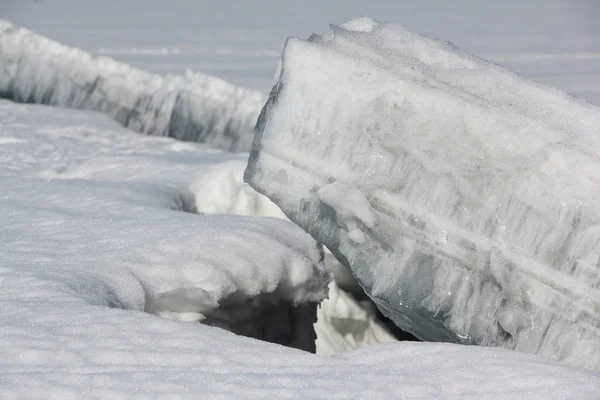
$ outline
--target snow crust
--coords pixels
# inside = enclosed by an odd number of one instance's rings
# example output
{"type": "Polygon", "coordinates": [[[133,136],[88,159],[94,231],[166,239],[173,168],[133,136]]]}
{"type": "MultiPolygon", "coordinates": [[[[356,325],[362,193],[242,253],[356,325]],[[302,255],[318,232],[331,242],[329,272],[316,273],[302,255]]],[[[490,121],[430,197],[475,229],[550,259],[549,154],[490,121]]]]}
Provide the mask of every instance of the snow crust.
{"type": "Polygon", "coordinates": [[[281,61],[277,82],[260,117],[245,180],[280,206],[289,218],[325,244],[348,267],[382,312],[402,328],[423,339],[503,347],[537,354],[594,369],[600,368],[600,109],[551,88],[527,80],[497,65],[458,50],[453,44],[418,35],[400,25],[361,18],[336,27],[322,35],[312,35],[308,40],[288,39],[281,61]]]}
{"type": "Polygon", "coordinates": [[[0,148],[3,222],[7,226],[0,232],[7,277],[2,284],[14,288],[5,293],[8,300],[14,296],[39,297],[37,291],[18,291],[30,278],[42,287],[50,275],[60,290],[95,304],[130,310],[144,311],[171,319],[199,321],[248,336],[315,351],[313,322],[317,303],[326,296],[330,278],[322,263],[322,250],[311,237],[289,222],[270,218],[250,218],[228,215],[204,216],[194,215],[196,200],[206,188],[190,191],[189,184],[208,165],[231,162],[239,156],[200,150],[197,145],[186,145],[162,139],[143,138],[96,114],[59,113],[49,108],[14,106],[4,101],[0,109],[3,136],[9,139],[0,148]]]}
{"type": "MultiPolygon", "coordinates": [[[[243,156],[208,150],[197,144],[142,136],[129,132],[110,119],[94,113],[12,103],[0,100],[0,305],[0,397],[42,399],[87,398],[207,397],[214,398],[451,398],[594,399],[600,390],[599,375],[528,355],[497,349],[430,343],[385,343],[335,357],[323,357],[234,334],[219,328],[190,322],[204,318],[234,331],[250,325],[238,323],[262,307],[220,307],[224,305],[267,302],[270,319],[280,322],[285,318],[309,328],[299,308],[287,308],[284,303],[323,298],[329,277],[320,262],[321,255],[310,237],[288,222],[270,218],[194,214],[196,204],[208,204],[220,191],[189,189],[220,165],[230,170],[243,156]],[[174,319],[161,318],[144,311],[151,311],[174,319]]],[[[296,336],[286,330],[277,332],[277,337],[307,339],[309,331],[296,336]]]]}
{"type": "Polygon", "coordinates": [[[85,109],[103,112],[130,129],[150,135],[175,137],[180,140],[202,142],[225,150],[238,151],[249,151],[252,139],[251,133],[260,110],[265,101],[265,96],[260,92],[240,88],[218,78],[190,71],[183,76],[153,74],[104,57],[94,57],[83,51],[63,45],[5,21],[0,20],[0,97],[20,102],[44,104],[68,108],[85,109]]]}

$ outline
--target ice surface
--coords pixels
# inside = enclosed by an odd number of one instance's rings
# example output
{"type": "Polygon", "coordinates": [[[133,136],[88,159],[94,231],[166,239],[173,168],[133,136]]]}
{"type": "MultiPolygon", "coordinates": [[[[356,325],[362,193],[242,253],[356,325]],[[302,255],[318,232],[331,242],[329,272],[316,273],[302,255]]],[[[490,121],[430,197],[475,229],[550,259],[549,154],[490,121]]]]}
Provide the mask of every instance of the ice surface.
{"type": "Polygon", "coordinates": [[[65,46],[29,31],[0,20],[0,97],[22,102],[45,104],[69,108],[85,109],[103,112],[130,129],[150,135],[169,136],[182,140],[206,143],[225,150],[248,151],[252,140],[251,133],[266,97],[261,93],[237,87],[218,78],[189,71],[183,76],[163,76],[140,70],[104,57],[94,57],[83,51],[65,46]]]}
{"type": "MultiPolygon", "coordinates": [[[[290,223],[269,218],[251,218],[228,215],[199,215],[187,212],[215,200],[227,190],[207,190],[197,182],[208,182],[206,175],[224,176],[218,169],[230,170],[243,156],[205,150],[201,145],[133,134],[106,117],[95,113],[16,104],[0,100],[0,326],[0,397],[33,399],[170,397],[183,398],[428,398],[595,399],[600,389],[600,376],[529,355],[504,350],[445,344],[399,343],[380,345],[334,357],[322,357],[241,336],[203,324],[184,322],[202,320],[234,330],[254,325],[238,324],[260,307],[213,308],[216,302],[245,305],[244,297],[260,295],[251,302],[279,300],[270,315],[311,326],[284,307],[285,301],[322,298],[326,281],[313,240],[290,223]],[[163,319],[144,311],[151,311],[177,320],[163,319]]],[[[360,311],[345,305],[347,315],[360,316],[360,311]]],[[[276,336],[293,338],[292,332],[283,330],[276,336]]]]}
{"type": "Polygon", "coordinates": [[[553,89],[522,78],[499,66],[458,50],[453,44],[426,38],[397,25],[360,18],[305,40],[289,39],[283,52],[278,81],[259,119],[245,180],[280,206],[288,217],[329,247],[350,269],[381,310],[403,328],[423,339],[503,347],[537,354],[600,370],[600,109],[553,89]]]}

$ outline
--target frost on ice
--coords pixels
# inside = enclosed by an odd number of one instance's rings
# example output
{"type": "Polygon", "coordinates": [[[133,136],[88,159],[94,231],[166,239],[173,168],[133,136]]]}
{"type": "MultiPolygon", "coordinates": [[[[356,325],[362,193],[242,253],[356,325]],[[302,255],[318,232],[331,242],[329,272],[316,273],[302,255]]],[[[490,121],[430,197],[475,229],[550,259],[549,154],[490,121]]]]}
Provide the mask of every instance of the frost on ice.
{"type": "Polygon", "coordinates": [[[502,347],[539,354],[594,369],[600,369],[600,110],[594,106],[511,73],[500,66],[462,52],[451,44],[420,36],[399,25],[360,18],[305,40],[289,38],[282,56],[278,80],[259,119],[245,180],[280,206],[287,216],[329,247],[346,264],[383,313],[420,339],[502,347]]]}
{"type": "Polygon", "coordinates": [[[252,130],[265,99],[262,93],[240,88],[218,78],[188,71],[185,76],[162,76],[137,69],[110,59],[101,57],[95,58],[83,51],[68,47],[24,29],[15,27],[10,23],[0,20],[0,97],[20,102],[45,104],[69,108],[84,109],[103,112],[130,129],[150,135],[167,136],[182,140],[206,143],[225,150],[249,151],[252,140],[252,130]]]}

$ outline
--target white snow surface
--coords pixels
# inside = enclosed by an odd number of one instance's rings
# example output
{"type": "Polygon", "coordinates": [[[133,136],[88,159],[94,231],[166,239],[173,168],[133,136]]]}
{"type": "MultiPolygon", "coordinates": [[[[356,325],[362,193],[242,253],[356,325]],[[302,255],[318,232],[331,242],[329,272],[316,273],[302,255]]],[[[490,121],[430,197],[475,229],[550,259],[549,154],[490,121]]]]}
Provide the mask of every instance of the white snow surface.
{"type": "Polygon", "coordinates": [[[140,70],[105,57],[93,57],[84,51],[66,46],[22,28],[18,28],[6,21],[0,20],[0,97],[22,102],[44,104],[68,108],[85,109],[103,112],[130,129],[150,135],[174,137],[181,140],[207,143],[214,147],[232,151],[248,151],[252,140],[252,133],[259,111],[266,100],[263,93],[238,87],[219,78],[187,70],[184,76],[169,75],[164,76],[140,70]]]}
{"type": "Polygon", "coordinates": [[[304,40],[289,38],[282,56],[277,82],[260,117],[245,180],[280,206],[289,218],[317,238],[349,265],[357,279],[381,310],[401,327],[423,339],[503,347],[541,355],[600,370],[600,109],[557,90],[529,81],[499,66],[458,50],[453,44],[423,37],[399,25],[360,18],[304,40]]]}
{"type": "Polygon", "coordinates": [[[203,190],[188,190],[218,163],[235,164],[242,156],[208,150],[199,145],[136,135],[100,114],[12,103],[4,100],[0,102],[0,305],[0,398],[165,398],[419,398],[594,399],[600,390],[599,375],[529,355],[498,349],[435,343],[400,343],[382,344],[332,357],[324,357],[233,334],[220,328],[189,322],[207,317],[218,300],[262,294],[268,299],[299,301],[322,299],[329,277],[324,271],[314,241],[292,224],[272,218],[255,218],[226,215],[199,215],[191,213],[203,190]],[[177,320],[161,318],[144,311],[150,303],[166,307],[177,320]]]}
{"type": "MultiPolygon", "coordinates": [[[[145,311],[170,318],[201,321],[239,332],[248,330],[264,309],[275,307],[269,318],[276,322],[276,311],[283,313],[281,302],[290,305],[311,302],[315,305],[326,296],[330,276],[321,263],[322,251],[310,236],[289,222],[270,218],[246,218],[229,215],[205,216],[193,215],[195,199],[202,196],[204,188],[189,192],[189,183],[208,164],[228,162],[237,157],[163,139],[136,140],[138,136],[96,114],[59,113],[49,108],[20,107],[4,102],[1,113],[3,135],[7,138],[0,151],[2,163],[3,221],[6,225],[2,232],[3,260],[15,275],[49,274],[59,281],[65,275],[73,286],[80,282],[82,292],[90,285],[93,292],[106,291],[106,299],[85,298],[112,307],[145,311]],[[44,262],[29,265],[32,259],[46,260],[56,267],[51,271],[44,262]],[[37,122],[33,129],[26,129],[32,120],[37,122]]],[[[294,332],[289,332],[290,342],[304,349],[314,349],[314,336],[297,339],[307,341],[306,345],[297,342],[294,332]]],[[[16,282],[4,281],[6,285],[20,287],[21,276],[16,282]]],[[[307,320],[307,327],[310,331],[313,320],[307,320]]],[[[28,291],[27,296],[38,296],[34,291],[28,291]]],[[[246,334],[260,337],[259,332],[246,334]]]]}

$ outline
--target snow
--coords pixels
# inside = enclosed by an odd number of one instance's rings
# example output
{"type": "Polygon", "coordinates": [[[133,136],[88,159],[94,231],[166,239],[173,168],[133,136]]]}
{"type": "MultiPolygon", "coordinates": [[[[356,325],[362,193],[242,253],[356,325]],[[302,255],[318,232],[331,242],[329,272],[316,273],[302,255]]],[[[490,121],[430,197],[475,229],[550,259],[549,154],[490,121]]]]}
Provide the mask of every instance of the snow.
{"type": "Polygon", "coordinates": [[[375,305],[368,299],[359,302],[352,295],[339,288],[335,280],[329,286],[329,293],[328,298],[322,301],[317,311],[317,321],[315,325],[316,339],[316,353],[323,355],[332,355],[351,351],[356,349],[381,343],[397,342],[397,338],[392,335],[381,321],[377,320],[375,305]]]}
{"type": "MultiPolygon", "coordinates": [[[[290,223],[272,218],[193,214],[196,204],[209,204],[228,190],[202,191],[203,175],[236,168],[242,155],[222,153],[196,144],[136,135],[101,114],[0,101],[0,219],[4,228],[0,229],[0,304],[0,398],[161,397],[261,398],[270,397],[303,398],[393,397],[454,398],[490,396],[496,398],[594,398],[600,389],[598,375],[528,355],[503,350],[432,343],[390,343],[332,357],[323,357],[234,334],[218,327],[252,335],[247,329],[269,321],[277,337],[301,348],[309,337],[306,308],[290,308],[288,303],[318,300],[324,296],[329,277],[320,261],[321,255],[312,238],[290,223]],[[267,318],[255,314],[263,307],[268,313],[267,318]],[[214,325],[192,323],[198,320],[214,325]]],[[[369,322],[373,314],[352,308],[354,302],[344,302],[332,311],[369,322]]],[[[351,330],[344,340],[373,340],[373,336],[359,338],[351,330]]],[[[319,339],[327,346],[327,339],[340,346],[334,335],[319,339]]]]}
{"type": "Polygon", "coordinates": [[[93,57],[84,51],[68,47],[22,28],[17,28],[8,22],[0,20],[0,96],[16,101],[98,111],[105,113],[132,130],[151,135],[172,137],[182,140],[208,143],[215,147],[233,151],[248,151],[251,141],[251,133],[265,99],[262,93],[237,87],[218,78],[190,71],[181,76],[153,74],[104,57],[93,57]]]}
{"type": "MultiPolygon", "coordinates": [[[[241,334],[254,335],[248,328],[269,326],[292,327],[306,340],[314,310],[300,311],[281,298],[277,305],[267,305],[259,295],[257,308],[242,301],[209,311],[215,293],[235,286],[251,292],[262,284],[214,275],[197,256],[207,252],[217,264],[236,258],[228,248],[215,250],[213,244],[235,237],[297,256],[298,243],[311,244],[294,228],[264,219],[238,219],[234,216],[201,216],[197,212],[284,217],[279,209],[240,180],[247,156],[221,153],[199,145],[131,134],[109,119],[91,113],[0,103],[0,222],[11,213],[21,213],[13,230],[7,222],[0,229],[0,325],[0,398],[145,398],[149,397],[270,398],[596,398],[599,391],[598,375],[528,355],[498,349],[427,343],[390,343],[332,357],[321,357],[240,336],[195,321],[200,320],[241,334]],[[125,276],[124,270],[137,270],[154,285],[170,284],[175,290],[145,296],[134,277],[125,276]],[[275,232],[289,230],[300,241],[280,240],[275,232]],[[115,308],[115,299],[136,303],[115,308]]],[[[506,2],[364,2],[355,0],[294,2],[229,0],[222,2],[143,0],[49,0],[37,1],[1,0],[1,17],[102,59],[107,56],[141,69],[138,77],[151,77],[133,91],[147,90],[156,79],[188,89],[188,81],[197,78],[193,86],[218,85],[215,90],[202,90],[201,95],[229,94],[230,85],[187,70],[207,72],[244,87],[267,91],[285,38],[291,34],[302,36],[327,24],[364,14],[400,21],[419,31],[447,39],[536,79],[600,105],[597,28],[593,4],[554,1],[506,2]]],[[[326,252],[324,267],[336,277],[318,311],[316,351],[328,355],[390,338],[381,332],[369,303],[357,302],[361,290],[350,273],[326,252]]],[[[510,309],[498,319],[511,330],[520,315],[510,309]]],[[[268,274],[280,269],[273,265],[239,266],[268,274]]],[[[264,251],[259,255],[249,246],[249,258],[262,261],[264,251]]],[[[335,191],[320,193],[335,202],[335,191]]],[[[227,140],[210,144],[227,148],[227,140]]],[[[227,262],[222,271],[237,271],[227,262]]],[[[355,228],[353,238],[360,239],[362,232],[355,228]]],[[[288,179],[283,168],[277,179],[288,179]]]]}
{"type": "Polygon", "coordinates": [[[360,18],[304,40],[289,38],[282,56],[278,80],[259,119],[245,180],[273,200],[292,220],[324,244],[353,271],[354,276],[384,314],[421,339],[503,347],[537,354],[593,369],[600,369],[600,271],[598,266],[600,233],[600,108],[517,75],[498,65],[461,51],[452,44],[420,36],[401,25],[360,18]]]}
{"type": "Polygon", "coordinates": [[[265,216],[286,219],[281,209],[267,198],[256,191],[243,181],[243,172],[247,163],[245,158],[231,160],[207,167],[205,172],[193,182],[190,188],[193,192],[205,192],[205,195],[197,196],[195,200],[195,206],[201,212],[209,214],[230,214],[252,216],[265,216]]]}
{"type": "MultiPolygon", "coordinates": [[[[289,222],[268,218],[247,218],[228,215],[200,216],[193,214],[196,202],[205,188],[188,189],[192,174],[199,175],[207,163],[232,162],[236,156],[190,148],[182,149],[176,143],[159,139],[144,139],[97,115],[61,113],[51,109],[17,106],[3,101],[0,111],[3,135],[20,141],[5,142],[0,149],[2,164],[2,220],[5,225],[2,234],[3,259],[12,278],[3,283],[19,289],[16,294],[9,291],[6,298],[18,300],[20,292],[38,298],[39,292],[25,290],[29,276],[35,286],[41,286],[51,276],[58,288],[94,304],[130,310],[142,310],[169,318],[200,321],[259,338],[269,335],[280,341],[276,336],[305,317],[288,320],[297,311],[290,306],[313,303],[313,307],[326,296],[330,278],[321,261],[322,251],[309,236],[289,222]],[[31,125],[32,115],[41,123],[31,125]],[[266,319],[262,325],[256,321],[266,319]]],[[[310,336],[288,332],[285,339],[294,342],[310,336]]],[[[311,343],[297,343],[303,349],[314,350],[314,337],[311,343]]],[[[311,330],[312,318],[305,325],[311,330]]]]}
{"type": "MultiPolygon", "coordinates": [[[[156,138],[143,138],[143,146],[138,145],[139,138],[111,121],[89,113],[62,114],[62,118],[56,118],[54,109],[18,107],[5,107],[0,116],[8,137],[0,139],[0,143],[20,143],[19,147],[6,147],[4,152],[0,152],[0,160],[8,167],[5,173],[14,170],[13,174],[19,176],[24,172],[45,179],[80,179],[96,181],[142,182],[165,185],[175,188],[174,207],[190,212],[199,212],[207,214],[229,214],[270,217],[286,219],[281,210],[267,198],[259,194],[243,181],[243,172],[246,166],[247,154],[225,154],[190,143],[185,143],[156,138]],[[32,108],[41,126],[34,130],[22,130],[30,124],[32,108]]],[[[323,317],[317,321],[318,331],[344,341],[336,332],[336,327],[328,322],[331,318],[365,321],[355,333],[357,337],[374,337],[370,330],[382,331],[382,327],[370,322],[373,318],[364,306],[358,303],[349,295],[337,297],[341,291],[336,289],[327,301],[347,305],[337,314],[334,308],[325,306],[318,310],[323,317]]],[[[324,268],[338,279],[344,288],[353,291],[361,291],[347,270],[327,252],[324,268]]],[[[203,313],[165,309],[152,305],[152,313],[171,318],[205,320],[203,313]]],[[[354,349],[371,343],[352,338],[344,344],[319,345],[320,352],[329,354],[341,349],[354,349]]],[[[174,303],[168,297],[162,296],[160,302],[174,303]]],[[[221,325],[229,330],[234,330],[231,325],[221,325]]]]}

